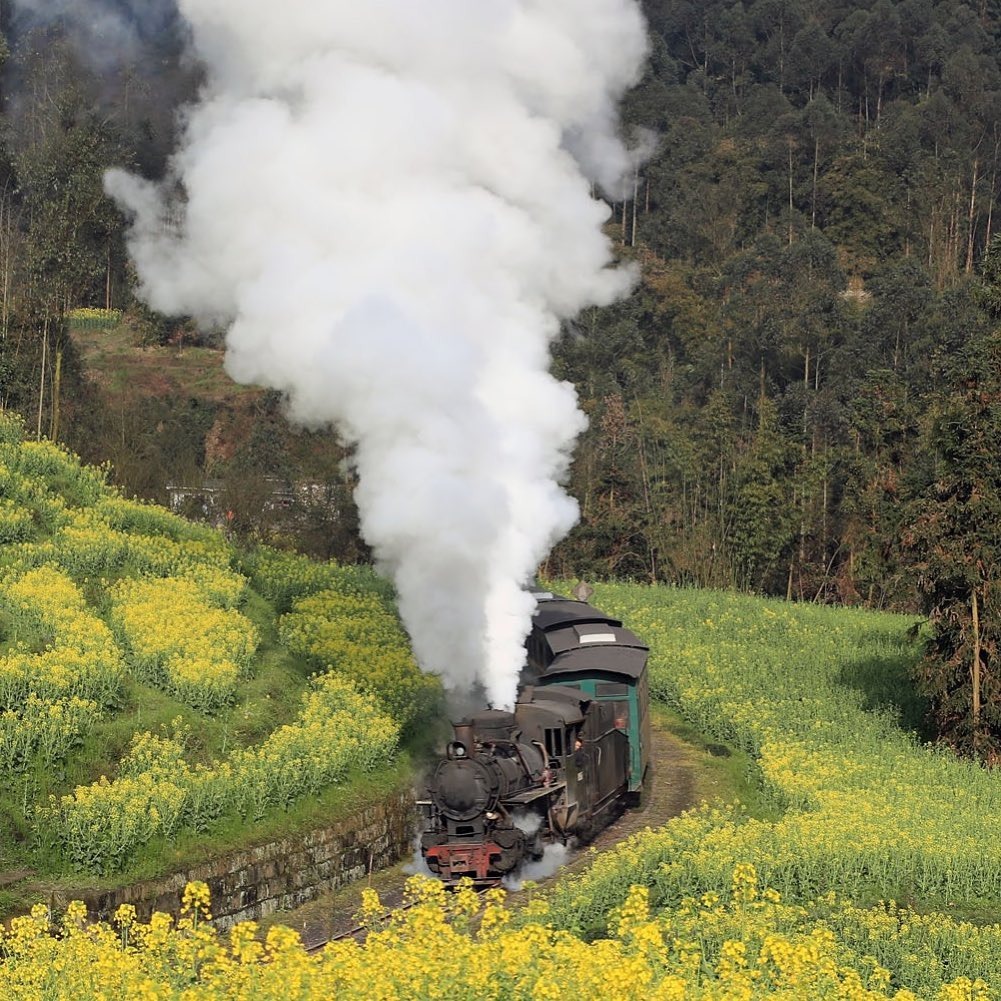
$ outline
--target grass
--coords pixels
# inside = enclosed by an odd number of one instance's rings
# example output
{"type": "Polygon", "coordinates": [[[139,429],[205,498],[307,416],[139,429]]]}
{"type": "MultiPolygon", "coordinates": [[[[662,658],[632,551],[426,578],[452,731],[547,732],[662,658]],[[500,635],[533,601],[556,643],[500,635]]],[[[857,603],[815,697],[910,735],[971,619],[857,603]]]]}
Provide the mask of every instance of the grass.
{"type": "Polygon", "coordinates": [[[218,401],[262,396],[262,389],[235,384],[223,369],[224,352],[220,349],[192,346],[151,346],[142,344],[139,335],[125,322],[113,326],[89,327],[78,325],[71,328],[71,335],[88,372],[95,374],[105,386],[130,396],[159,395],[181,391],[187,397],[194,391],[204,398],[218,401]]]}
{"type": "Polygon", "coordinates": [[[694,759],[692,800],[695,805],[703,802],[715,805],[739,803],[744,807],[748,816],[765,821],[776,821],[782,814],[770,797],[763,792],[759,767],[755,759],[745,751],[736,746],[705,734],[675,710],[661,702],[654,702],[651,707],[652,719],[656,727],[672,734],[699,753],[694,759]]]}

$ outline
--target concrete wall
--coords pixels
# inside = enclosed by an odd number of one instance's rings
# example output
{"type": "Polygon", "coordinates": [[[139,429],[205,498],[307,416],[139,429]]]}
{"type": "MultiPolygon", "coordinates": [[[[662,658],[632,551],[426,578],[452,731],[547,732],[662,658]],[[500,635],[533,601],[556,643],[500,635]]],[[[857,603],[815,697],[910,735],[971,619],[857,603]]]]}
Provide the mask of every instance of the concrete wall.
{"type": "Polygon", "coordinates": [[[224,929],[240,921],[259,919],[277,911],[297,907],[378,869],[392,865],[411,853],[416,822],[413,795],[409,792],[398,792],[376,805],[331,826],[248,849],[193,868],[188,871],[110,891],[82,895],[92,917],[107,920],[123,902],[135,905],[140,920],[147,920],[154,910],[179,915],[184,887],[191,880],[205,881],[211,890],[213,923],[224,929]]]}

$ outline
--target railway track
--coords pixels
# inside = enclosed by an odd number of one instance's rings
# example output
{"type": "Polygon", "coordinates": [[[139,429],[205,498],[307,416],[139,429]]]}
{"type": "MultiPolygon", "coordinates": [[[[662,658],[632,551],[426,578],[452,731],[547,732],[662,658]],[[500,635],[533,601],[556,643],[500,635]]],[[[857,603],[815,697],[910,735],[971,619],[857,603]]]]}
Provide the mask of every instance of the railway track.
{"type": "MultiPolygon", "coordinates": [[[[303,943],[306,954],[313,955],[318,953],[331,943],[351,938],[359,940],[364,936],[368,929],[368,925],[355,925],[355,926],[321,939],[303,943]]],[[[386,920],[396,913],[404,912],[413,908],[416,904],[412,902],[402,904],[387,911],[381,916],[381,920],[386,920]]]]}
{"type": "MultiPolygon", "coordinates": [[[[652,730],[655,771],[650,793],[641,808],[628,810],[598,834],[589,845],[572,851],[555,872],[542,879],[525,874],[543,886],[589,864],[592,848],[598,852],[606,851],[647,826],[657,827],[694,805],[694,779],[697,751],[656,724],[656,717],[652,730]]],[[[329,943],[351,938],[360,939],[366,930],[353,919],[360,905],[361,888],[369,886],[379,893],[386,915],[413,906],[404,901],[404,886],[415,867],[410,863],[372,874],[367,882],[352,884],[293,911],[274,915],[264,924],[279,923],[297,929],[308,953],[315,954],[329,943]]]]}
{"type": "MultiPolygon", "coordinates": [[[[319,953],[329,944],[351,938],[358,940],[362,939],[369,929],[369,925],[355,925],[355,926],[341,931],[321,939],[308,942],[304,941],[304,951],[309,955],[314,955],[319,953]]],[[[417,902],[407,902],[386,910],[380,917],[381,921],[388,920],[392,915],[407,911],[415,907],[417,902]]],[[[477,894],[485,893],[485,889],[476,889],[477,894]]]]}

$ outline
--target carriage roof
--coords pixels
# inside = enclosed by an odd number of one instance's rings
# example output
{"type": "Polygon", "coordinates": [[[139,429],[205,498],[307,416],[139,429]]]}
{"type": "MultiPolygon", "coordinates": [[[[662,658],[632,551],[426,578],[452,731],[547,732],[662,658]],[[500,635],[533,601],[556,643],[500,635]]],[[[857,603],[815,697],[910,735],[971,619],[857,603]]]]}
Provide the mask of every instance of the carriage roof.
{"type": "Polygon", "coordinates": [[[541,677],[540,682],[555,676],[575,674],[590,675],[618,675],[633,683],[641,676],[646,666],[649,650],[641,645],[635,646],[615,646],[582,648],[575,648],[556,657],[541,677]]]}
{"type": "Polygon", "coordinates": [[[589,623],[596,623],[621,626],[621,620],[613,618],[584,602],[563,598],[555,598],[540,601],[533,618],[533,626],[546,632],[565,625],[589,623]]]}

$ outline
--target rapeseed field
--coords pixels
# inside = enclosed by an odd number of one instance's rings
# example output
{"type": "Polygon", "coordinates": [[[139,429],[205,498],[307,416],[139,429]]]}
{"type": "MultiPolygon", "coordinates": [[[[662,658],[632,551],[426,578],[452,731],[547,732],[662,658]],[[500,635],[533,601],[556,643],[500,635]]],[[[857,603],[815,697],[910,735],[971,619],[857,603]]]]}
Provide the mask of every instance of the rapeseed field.
{"type": "MultiPolygon", "coordinates": [[[[87,924],[81,904],[56,915],[41,903],[0,934],[0,999],[442,998],[724,998],[983,999],[997,997],[1001,976],[1001,927],[991,922],[1001,890],[1001,786],[996,775],[923,743],[906,674],[922,651],[913,619],[764,600],[736,595],[609,583],[597,587],[594,603],[621,617],[651,645],[651,694],[683,715],[709,739],[746,751],[769,815],[749,816],[739,804],[701,807],[602,855],[581,873],[510,908],[499,890],[482,897],[415,877],[408,891],[415,906],[386,918],[378,899],[366,892],[362,913],[370,934],[307,955],[294,931],[278,927],[261,936],[252,922],[223,933],[211,924],[207,887],[192,883],[179,921],[160,914],[145,924],[126,906],[109,923],[87,924]]],[[[22,428],[5,416],[0,421],[0,741],[8,788],[24,788],[23,808],[49,858],[86,873],[110,873],[153,841],[187,830],[208,832],[226,815],[253,821],[316,794],[351,771],[375,770],[393,755],[402,728],[417,725],[436,703],[437,687],[416,671],[387,588],[364,569],[322,565],[264,548],[242,559],[220,534],[114,493],[104,476],[53,445],[22,442],[22,428]],[[133,728],[112,777],[97,775],[31,802],[32,775],[61,773],[140,685],[213,727],[230,712],[279,646],[304,668],[297,702],[285,724],[209,757],[192,758],[190,724],[133,728]],[[357,672],[363,659],[380,669],[357,672]]]]}

